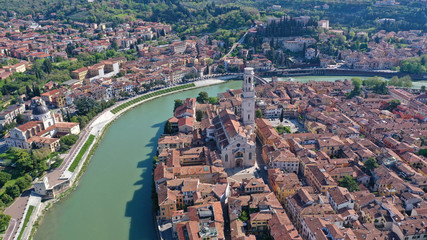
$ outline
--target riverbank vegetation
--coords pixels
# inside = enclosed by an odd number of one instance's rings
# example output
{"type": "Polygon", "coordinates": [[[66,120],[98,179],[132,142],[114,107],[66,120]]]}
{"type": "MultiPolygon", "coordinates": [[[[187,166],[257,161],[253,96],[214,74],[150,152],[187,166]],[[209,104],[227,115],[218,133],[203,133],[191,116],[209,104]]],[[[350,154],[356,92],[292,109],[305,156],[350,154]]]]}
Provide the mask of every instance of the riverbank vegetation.
{"type": "Polygon", "coordinates": [[[216,97],[209,97],[208,93],[205,91],[203,91],[199,93],[196,99],[197,102],[203,104],[209,103],[210,104],[217,104],[218,102],[218,98],[216,97]]]}
{"type": "Polygon", "coordinates": [[[423,74],[427,73],[427,55],[421,55],[423,56],[412,58],[410,58],[402,61],[401,65],[399,69],[402,72],[413,74],[423,74]]]}
{"type": "Polygon", "coordinates": [[[77,110],[77,114],[71,118],[67,112],[67,121],[74,122],[76,122],[80,124],[80,128],[83,129],[93,118],[106,109],[114,105],[117,101],[117,99],[113,99],[108,101],[102,100],[99,102],[91,98],[87,97],[81,97],[74,100],[74,104],[77,110]]]}
{"type": "Polygon", "coordinates": [[[77,167],[79,163],[82,159],[84,155],[89,148],[92,144],[95,138],[95,136],[94,135],[90,135],[82,147],[74,160],[68,169],[68,171],[73,172],[77,167]]]}
{"type": "Polygon", "coordinates": [[[396,76],[392,77],[387,83],[389,86],[401,87],[410,88],[412,87],[412,80],[410,76],[405,76],[401,78],[400,78],[396,76]]]}
{"type": "Polygon", "coordinates": [[[152,97],[158,96],[162,94],[169,93],[175,91],[186,89],[191,87],[195,87],[195,84],[193,83],[188,83],[190,84],[186,84],[173,87],[164,89],[149,93],[131,100],[120,105],[111,110],[112,113],[115,114],[128,107],[139,102],[143,101],[152,97]]]}
{"type": "Polygon", "coordinates": [[[32,214],[34,209],[34,206],[33,205],[29,205],[29,207],[23,223],[23,226],[18,237],[18,240],[20,240],[21,239],[24,232],[32,214]]]}

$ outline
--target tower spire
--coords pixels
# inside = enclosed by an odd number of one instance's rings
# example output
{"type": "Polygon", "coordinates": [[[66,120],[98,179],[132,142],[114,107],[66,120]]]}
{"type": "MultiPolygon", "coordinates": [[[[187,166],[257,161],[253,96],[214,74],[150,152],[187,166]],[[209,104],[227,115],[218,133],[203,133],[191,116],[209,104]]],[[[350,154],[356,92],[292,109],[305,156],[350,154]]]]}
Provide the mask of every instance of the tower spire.
{"type": "Polygon", "coordinates": [[[244,78],[242,90],[242,109],[241,114],[242,112],[241,118],[244,125],[253,125],[255,122],[255,104],[256,96],[255,98],[254,79],[254,69],[249,67],[248,67],[244,69],[244,78]]]}

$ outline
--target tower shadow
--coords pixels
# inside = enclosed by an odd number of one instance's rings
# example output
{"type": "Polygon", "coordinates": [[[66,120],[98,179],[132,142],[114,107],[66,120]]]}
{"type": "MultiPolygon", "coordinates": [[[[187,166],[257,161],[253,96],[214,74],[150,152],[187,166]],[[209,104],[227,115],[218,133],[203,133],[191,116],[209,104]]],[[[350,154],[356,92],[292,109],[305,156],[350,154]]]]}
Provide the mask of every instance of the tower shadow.
{"type": "Polygon", "coordinates": [[[125,216],[130,218],[129,240],[146,240],[157,239],[156,226],[154,223],[153,209],[151,197],[153,179],[152,181],[152,174],[153,158],[156,154],[157,141],[163,132],[164,122],[153,124],[152,128],[156,128],[158,129],[154,137],[150,139],[148,144],[145,146],[152,148],[152,151],[145,156],[141,156],[142,160],[137,163],[137,168],[142,169],[141,179],[134,183],[142,187],[135,191],[132,199],[126,205],[125,216]]]}

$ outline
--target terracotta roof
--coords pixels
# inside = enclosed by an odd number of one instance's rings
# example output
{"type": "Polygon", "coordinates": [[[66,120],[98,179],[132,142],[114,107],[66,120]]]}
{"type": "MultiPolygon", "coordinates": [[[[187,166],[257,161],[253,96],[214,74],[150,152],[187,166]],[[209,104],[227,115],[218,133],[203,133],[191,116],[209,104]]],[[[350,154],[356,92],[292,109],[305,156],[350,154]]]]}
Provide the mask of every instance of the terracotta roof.
{"type": "Polygon", "coordinates": [[[42,121],[32,121],[25,123],[17,127],[20,131],[24,132],[40,124],[42,124],[42,121]]]}

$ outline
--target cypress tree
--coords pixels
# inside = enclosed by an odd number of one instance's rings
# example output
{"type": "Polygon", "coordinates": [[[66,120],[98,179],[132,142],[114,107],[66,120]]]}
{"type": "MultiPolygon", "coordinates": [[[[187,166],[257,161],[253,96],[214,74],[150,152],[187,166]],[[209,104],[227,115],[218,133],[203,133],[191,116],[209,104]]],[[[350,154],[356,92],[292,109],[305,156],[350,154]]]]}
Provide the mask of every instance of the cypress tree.
{"type": "Polygon", "coordinates": [[[172,126],[170,122],[168,121],[167,121],[164,128],[164,133],[167,134],[171,134],[172,132],[172,126]]]}
{"type": "Polygon", "coordinates": [[[283,108],[281,112],[280,119],[279,117],[280,122],[283,122],[284,118],[284,113],[283,108]]]}

